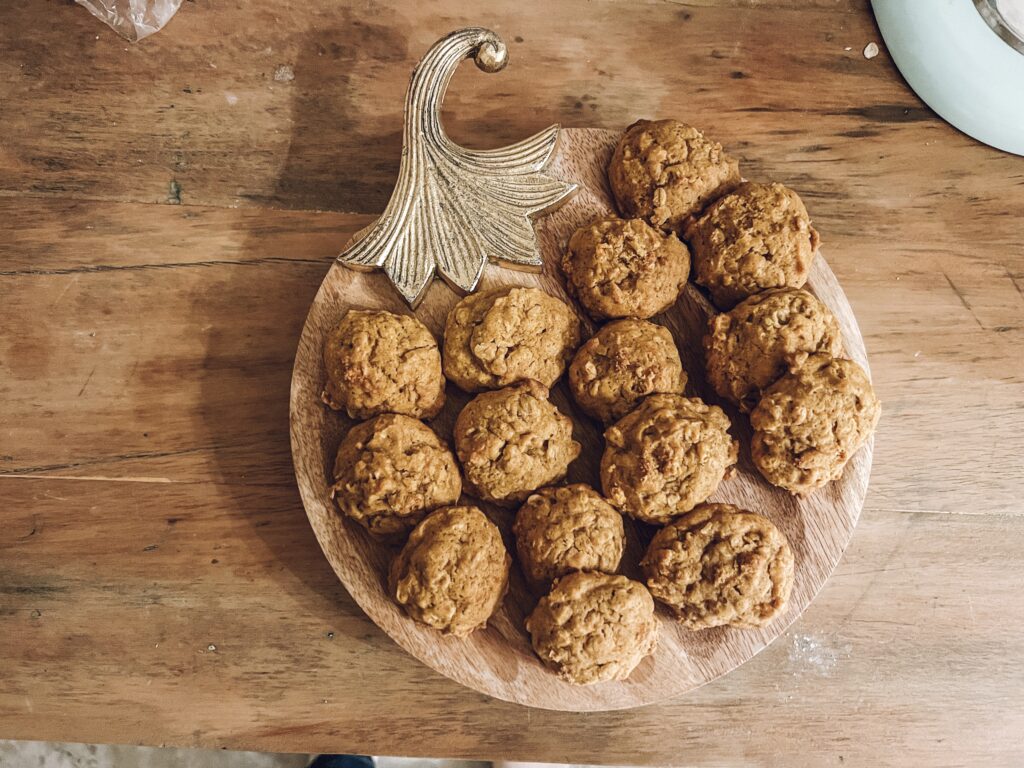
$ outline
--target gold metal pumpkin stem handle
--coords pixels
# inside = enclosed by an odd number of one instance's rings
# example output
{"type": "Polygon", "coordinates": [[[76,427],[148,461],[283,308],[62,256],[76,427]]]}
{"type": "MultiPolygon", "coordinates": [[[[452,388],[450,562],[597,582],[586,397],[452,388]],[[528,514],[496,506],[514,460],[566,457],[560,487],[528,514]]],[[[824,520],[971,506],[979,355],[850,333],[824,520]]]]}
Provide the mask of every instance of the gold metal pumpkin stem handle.
{"type": "Polygon", "coordinates": [[[436,272],[460,293],[475,291],[488,259],[517,268],[538,269],[543,265],[531,220],[567,201],[578,186],[542,174],[556,147],[560,127],[556,125],[511,146],[493,150],[469,150],[452,142],[443,129],[439,112],[446,90],[457,65],[471,55],[481,71],[498,72],[508,63],[507,47],[497,34],[484,28],[466,28],[450,33],[431,48],[413,71],[405,107],[402,155],[398,181],[385,211],[365,236],[338,255],[341,262],[356,269],[382,269],[412,308],[418,305],[436,272]]]}

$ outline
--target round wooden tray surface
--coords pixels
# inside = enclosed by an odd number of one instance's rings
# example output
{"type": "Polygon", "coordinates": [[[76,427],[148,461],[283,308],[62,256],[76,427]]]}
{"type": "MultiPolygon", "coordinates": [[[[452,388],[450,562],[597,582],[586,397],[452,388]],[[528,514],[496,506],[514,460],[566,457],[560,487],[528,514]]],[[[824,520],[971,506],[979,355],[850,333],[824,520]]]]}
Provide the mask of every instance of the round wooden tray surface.
{"type": "MultiPolygon", "coordinates": [[[[765,514],[787,535],[795,554],[795,583],[787,609],[768,627],[757,630],[718,628],[694,632],[681,628],[659,607],[661,630],[658,648],[624,681],[574,687],[543,667],[532,651],[523,623],[536,601],[514,565],[510,593],[487,627],[465,639],[447,637],[408,618],[386,595],[386,572],[394,551],[373,541],[359,525],[341,517],[329,495],[335,452],[351,421],[320,402],[325,376],[321,352],[326,335],[350,308],[410,311],[382,274],[354,272],[335,262],[321,286],[307,318],[295,359],[290,402],[292,451],[299,489],[312,527],[334,571],[361,608],[404,649],[439,672],[467,686],[500,699],[554,710],[587,711],[636,707],[683,694],[732,670],[763,649],[806,609],[840,559],[856,524],[868,486],[873,444],[870,440],[850,461],[842,477],[803,501],[767,484],[752,466],[749,454],[750,430],[747,418],[726,406],[741,446],[738,470],[711,498],[765,514]]],[[[604,171],[619,134],[597,129],[564,129],[546,174],[581,185],[575,199],[536,222],[545,264],[542,274],[487,267],[480,288],[513,285],[536,286],[571,303],[563,288],[557,264],[570,235],[582,222],[613,212],[604,171]]],[[[691,284],[674,308],[655,319],[672,330],[691,381],[686,393],[719,402],[704,380],[700,342],[711,306],[691,284]]],[[[847,299],[823,257],[816,258],[807,287],[831,308],[841,324],[846,354],[868,370],[862,337],[847,299]]],[[[575,407],[563,380],[552,390],[552,401],[575,420],[575,438],[584,446],[580,458],[571,466],[568,481],[588,483],[599,489],[598,468],[603,445],[600,427],[575,407]]],[[[459,296],[436,280],[415,313],[440,340],[445,317],[459,296]]],[[[638,579],[637,564],[654,529],[626,519],[629,542],[622,572],[638,579]]],[[[449,441],[455,417],[470,397],[449,384],[446,407],[431,423],[449,441]]],[[[480,505],[500,527],[512,552],[510,526],[514,513],[480,505]]]]}

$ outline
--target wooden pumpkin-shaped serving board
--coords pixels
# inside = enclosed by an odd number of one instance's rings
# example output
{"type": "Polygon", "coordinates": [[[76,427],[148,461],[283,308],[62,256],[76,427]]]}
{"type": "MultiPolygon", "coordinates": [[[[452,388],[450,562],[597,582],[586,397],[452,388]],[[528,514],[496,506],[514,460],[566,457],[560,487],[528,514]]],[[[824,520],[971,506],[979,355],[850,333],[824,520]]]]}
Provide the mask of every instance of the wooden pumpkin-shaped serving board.
{"type": "MultiPolygon", "coordinates": [[[[790,540],[795,558],[795,583],[787,609],[768,627],[755,630],[716,628],[693,632],[678,626],[664,608],[657,609],[661,625],[659,647],[626,680],[578,687],[563,681],[543,666],[533,653],[523,623],[536,601],[514,564],[510,593],[487,627],[464,639],[445,636],[408,618],[387,596],[387,568],[396,551],[374,541],[359,525],[340,516],[329,494],[335,452],[351,421],[323,405],[320,396],[326,378],[321,352],[327,335],[349,309],[381,309],[404,314],[410,309],[382,272],[355,272],[335,262],[321,286],[305,324],[296,357],[291,392],[291,438],[298,485],[312,527],[334,571],[363,610],[405,650],[439,672],[467,686],[501,699],[547,709],[585,711],[636,707],[683,694],[722,675],[751,658],[784,631],[810,603],[840,559],[856,524],[868,487],[873,441],[869,441],[850,461],[842,478],[802,500],[764,482],[750,461],[750,427],[746,417],[724,404],[741,447],[737,470],[711,498],[769,516],[790,540]]],[[[545,174],[579,184],[579,193],[567,204],[538,220],[536,226],[545,265],[539,274],[487,266],[480,288],[510,285],[536,286],[572,304],[565,291],[557,263],[574,229],[597,216],[614,213],[604,171],[619,134],[597,129],[565,129],[545,174]]],[[[722,405],[705,381],[701,342],[711,306],[691,284],[673,308],[654,319],[672,331],[689,378],[686,394],[722,405]]],[[[603,449],[602,428],[574,405],[563,378],[552,390],[552,401],[575,421],[575,437],[584,448],[569,470],[568,482],[585,482],[599,489],[598,467],[603,449]]],[[[832,271],[819,254],[807,286],[840,320],[846,355],[868,370],[864,344],[850,306],[832,271]]],[[[459,297],[440,280],[433,281],[414,314],[441,340],[446,315],[459,297]]],[[[654,529],[627,519],[628,547],[621,572],[638,579],[637,565],[654,529]]],[[[454,420],[470,397],[449,383],[446,407],[430,425],[450,442],[454,420]]],[[[515,552],[510,532],[514,512],[480,504],[501,529],[510,549],[515,552]]],[[[597,328],[585,320],[585,328],[590,334],[597,328]]]]}

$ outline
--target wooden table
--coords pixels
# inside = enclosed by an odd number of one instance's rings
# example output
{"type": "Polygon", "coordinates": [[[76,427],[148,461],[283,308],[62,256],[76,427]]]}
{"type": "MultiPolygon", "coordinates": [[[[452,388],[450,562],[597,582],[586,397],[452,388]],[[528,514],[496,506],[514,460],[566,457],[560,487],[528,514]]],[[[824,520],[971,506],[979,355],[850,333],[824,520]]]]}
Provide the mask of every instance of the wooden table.
{"type": "Polygon", "coordinates": [[[696,0],[692,2],[388,2],[194,0],[161,34],[132,47],[67,1],[0,3],[0,737],[243,748],[699,765],[1019,765],[1024,759],[1024,615],[1021,600],[1024,475],[1024,160],[980,146],[937,119],[905,86],[885,52],[868,61],[861,50],[879,37],[865,0],[696,0]],[[640,116],[678,116],[704,127],[739,156],[748,177],[783,180],[802,192],[823,235],[825,252],[857,311],[884,406],[869,498],[848,554],[813,606],[781,640],[738,671],[684,698],[641,710],[581,716],[530,710],[489,699],[448,681],[409,657],[367,620],[338,583],[314,541],[295,489],[288,446],[287,399],[293,353],[308,304],[339,246],[383,207],[397,171],[402,97],[411,66],[436,36],[467,23],[487,23],[508,39],[513,63],[499,76],[463,67],[452,86],[447,122],[455,138],[492,146],[513,141],[554,122],[620,128],[640,116]]]}

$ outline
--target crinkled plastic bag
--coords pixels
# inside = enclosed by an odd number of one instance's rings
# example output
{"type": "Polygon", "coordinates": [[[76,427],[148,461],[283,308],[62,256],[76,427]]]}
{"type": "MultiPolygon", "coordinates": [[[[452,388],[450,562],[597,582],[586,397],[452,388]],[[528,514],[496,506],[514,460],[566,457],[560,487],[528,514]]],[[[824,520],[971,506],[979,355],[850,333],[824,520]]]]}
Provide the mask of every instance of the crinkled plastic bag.
{"type": "Polygon", "coordinates": [[[170,20],[180,7],[182,0],[75,0],[122,36],[133,42],[140,40],[160,30],[170,20]]]}

